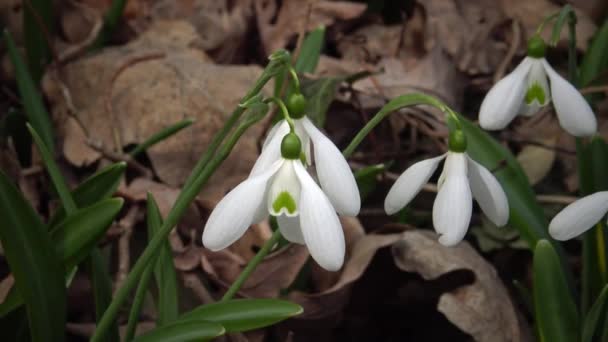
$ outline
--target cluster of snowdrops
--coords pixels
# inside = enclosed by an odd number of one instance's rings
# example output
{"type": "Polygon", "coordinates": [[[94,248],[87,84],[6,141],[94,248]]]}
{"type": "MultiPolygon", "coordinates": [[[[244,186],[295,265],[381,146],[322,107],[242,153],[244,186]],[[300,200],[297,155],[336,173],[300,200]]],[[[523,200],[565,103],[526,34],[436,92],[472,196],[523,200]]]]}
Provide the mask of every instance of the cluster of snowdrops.
{"type": "MultiPolygon", "coordinates": [[[[251,224],[258,223],[272,215],[276,218],[280,232],[288,241],[306,245],[313,259],[323,268],[334,272],[343,266],[345,251],[344,235],[338,215],[355,216],[359,213],[361,202],[356,182],[347,162],[338,148],[305,115],[305,98],[296,91],[281,108],[284,118],[271,129],[263,145],[261,153],[248,177],[225,196],[218,204],[207,221],[202,238],[203,245],[212,250],[219,250],[227,247],[240,238],[251,224]],[[314,167],[317,180],[308,172],[314,167]]],[[[501,185],[490,171],[467,155],[467,139],[461,127],[458,115],[447,106],[441,106],[447,117],[453,124],[449,125],[448,150],[442,155],[417,162],[405,170],[396,181],[385,198],[384,208],[388,215],[396,213],[410,203],[435,172],[443,160],[444,164],[437,184],[438,192],[432,209],[432,223],[442,245],[451,246],[458,244],[465,237],[471,218],[474,198],[485,215],[497,226],[505,226],[509,219],[509,203],[501,185]]],[[[530,116],[552,103],[562,129],[577,137],[593,136],[597,130],[597,123],[592,109],[577,89],[554,70],[545,58],[546,44],[537,34],[528,41],[528,54],[513,71],[493,86],[482,102],[479,115],[480,126],[487,130],[502,130],[518,115],[530,116]]],[[[567,240],[580,235],[600,220],[608,210],[608,192],[598,192],[572,203],[555,216],[549,226],[550,235],[557,240],[567,240]]]]}

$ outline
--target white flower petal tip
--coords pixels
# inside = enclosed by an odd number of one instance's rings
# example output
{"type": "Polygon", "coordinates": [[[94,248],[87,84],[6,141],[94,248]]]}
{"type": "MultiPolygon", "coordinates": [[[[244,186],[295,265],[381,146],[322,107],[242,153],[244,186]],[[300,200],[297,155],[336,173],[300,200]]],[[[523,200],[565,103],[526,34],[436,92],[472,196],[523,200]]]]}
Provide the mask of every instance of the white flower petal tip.
{"type": "Polygon", "coordinates": [[[468,229],[472,212],[472,197],[467,174],[467,156],[463,153],[454,153],[450,152],[447,156],[444,168],[445,176],[445,180],[438,193],[433,206],[433,224],[437,233],[441,235],[439,239],[440,243],[446,246],[453,246],[459,243],[464,237],[468,229]]]}
{"type": "Polygon", "coordinates": [[[253,222],[258,214],[258,210],[263,201],[268,181],[283,164],[282,160],[275,163],[268,169],[256,176],[247,179],[232,190],[218,203],[208,219],[203,232],[202,238],[202,242],[205,247],[211,250],[216,251],[225,248],[237,240],[253,222]]]}
{"type": "Polygon", "coordinates": [[[479,118],[480,126],[487,130],[497,130],[502,129],[508,125],[518,113],[523,102],[526,90],[526,78],[533,62],[531,58],[527,57],[508,75],[495,84],[487,94],[482,103],[480,109],[479,118]]]}
{"type": "Polygon", "coordinates": [[[583,233],[592,227],[601,220],[608,210],[608,191],[604,191],[589,195],[578,200],[569,205],[556,215],[549,224],[549,232],[552,237],[557,240],[563,241],[571,239],[583,233]]]}
{"type": "Polygon", "coordinates": [[[507,224],[509,217],[509,206],[507,197],[502,187],[491,172],[483,166],[467,156],[468,160],[468,172],[471,190],[474,197],[485,214],[495,225],[501,227],[507,224]]]}
{"type": "Polygon", "coordinates": [[[401,174],[391,188],[388,193],[384,203],[384,207],[387,214],[391,215],[396,213],[404,207],[418,194],[421,189],[428,181],[435,171],[439,163],[445,158],[445,153],[444,155],[418,162],[412,165],[401,174]]]}
{"type": "Polygon", "coordinates": [[[344,234],[338,217],[329,199],[325,195],[301,164],[296,164],[295,171],[300,181],[302,188],[300,200],[300,226],[304,240],[309,251],[314,260],[323,268],[329,271],[338,271],[342,266],[344,261],[345,249],[345,243],[344,234]]]}
{"type": "Polygon", "coordinates": [[[597,131],[597,123],[596,118],[591,108],[585,99],[575,87],[562,77],[545,61],[542,61],[550,81],[551,91],[554,107],[559,121],[562,128],[572,135],[580,137],[594,135],[597,131]]]}
{"type": "Polygon", "coordinates": [[[360,210],[361,203],[359,191],[353,174],[346,160],[338,149],[324,134],[320,132],[308,118],[304,117],[301,121],[306,132],[312,141],[315,159],[315,165],[320,185],[338,213],[349,216],[357,216],[360,210]]]}

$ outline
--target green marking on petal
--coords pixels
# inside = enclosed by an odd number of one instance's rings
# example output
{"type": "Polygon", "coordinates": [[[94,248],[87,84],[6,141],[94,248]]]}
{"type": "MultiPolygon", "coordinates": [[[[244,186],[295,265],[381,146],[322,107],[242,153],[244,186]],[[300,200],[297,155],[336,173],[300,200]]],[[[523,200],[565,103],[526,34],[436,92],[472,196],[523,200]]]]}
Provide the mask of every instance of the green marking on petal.
{"type": "Polygon", "coordinates": [[[538,82],[536,82],[532,84],[532,85],[527,91],[525,96],[525,100],[526,104],[530,104],[535,100],[537,100],[540,105],[544,104],[546,98],[544,90],[540,85],[538,82]]]}
{"type": "Polygon", "coordinates": [[[283,191],[278,195],[272,206],[274,211],[278,213],[279,212],[280,212],[282,208],[285,208],[289,214],[294,214],[296,210],[296,203],[292,196],[286,191],[283,191]]]}

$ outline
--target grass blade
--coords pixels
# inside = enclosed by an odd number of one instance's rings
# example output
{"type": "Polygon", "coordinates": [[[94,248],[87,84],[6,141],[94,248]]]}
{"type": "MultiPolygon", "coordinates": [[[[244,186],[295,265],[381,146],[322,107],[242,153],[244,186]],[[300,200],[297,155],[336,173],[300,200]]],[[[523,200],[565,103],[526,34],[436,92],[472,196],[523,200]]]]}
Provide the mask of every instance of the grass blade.
{"type": "MultiPolygon", "coordinates": [[[[608,334],[608,326],[603,324],[608,318],[608,284],[603,289],[587,315],[583,327],[582,338],[582,342],[593,342],[595,337],[600,337],[608,334]]],[[[605,341],[605,339],[596,339],[596,341],[605,341]]]]}
{"type": "Polygon", "coordinates": [[[66,294],[64,282],[64,267],[53,245],[45,227],[31,207],[2,171],[0,171],[0,215],[4,221],[0,228],[0,237],[6,258],[15,279],[16,289],[26,305],[32,341],[64,341],[64,327],[66,315],[66,294]]]}
{"type": "Polygon", "coordinates": [[[23,24],[25,49],[27,54],[29,67],[33,79],[37,84],[42,77],[46,65],[50,62],[52,55],[48,39],[52,39],[52,35],[54,31],[53,2],[48,0],[25,0],[23,3],[23,24]]]}
{"type": "Polygon", "coordinates": [[[225,329],[220,325],[216,323],[200,320],[179,320],[163,327],[158,328],[136,338],[134,341],[139,342],[175,342],[211,339],[222,335],[225,333],[225,329]]]}
{"type": "MultiPolygon", "coordinates": [[[[112,300],[112,280],[108,272],[104,257],[99,249],[94,248],[89,257],[87,262],[94,296],[96,319],[98,323],[112,300]]],[[[108,342],[120,341],[118,324],[113,322],[108,329],[108,331],[103,340],[103,341],[108,342]]]]}
{"type": "Polygon", "coordinates": [[[186,119],[168,127],[153,135],[142,143],[137,146],[131,151],[128,153],[133,157],[134,157],[148,149],[150,147],[164,140],[177,133],[183,129],[191,125],[194,121],[190,119],[186,119]]]}
{"type": "Polygon", "coordinates": [[[34,82],[26,66],[21,57],[9,32],[4,30],[4,39],[6,43],[10,60],[14,67],[18,87],[20,95],[25,111],[25,113],[30,123],[40,135],[45,144],[53,152],[55,148],[53,134],[53,129],[50,117],[45,108],[42,99],[34,82]]]}
{"type": "Polygon", "coordinates": [[[92,48],[95,49],[103,47],[107,42],[110,38],[122,16],[127,0],[113,0],[110,8],[104,17],[104,24],[97,38],[93,44],[92,48]]]}

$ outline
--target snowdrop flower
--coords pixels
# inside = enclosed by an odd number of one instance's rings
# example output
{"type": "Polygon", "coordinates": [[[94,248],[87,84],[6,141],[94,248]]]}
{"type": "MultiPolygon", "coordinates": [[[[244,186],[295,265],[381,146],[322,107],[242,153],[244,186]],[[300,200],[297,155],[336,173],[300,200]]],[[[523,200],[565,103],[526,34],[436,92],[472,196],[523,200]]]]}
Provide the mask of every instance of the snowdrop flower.
{"type": "Polygon", "coordinates": [[[573,135],[580,137],[593,135],[597,129],[597,122],[591,107],[576,88],[561,76],[552,68],[544,57],[545,53],[545,44],[541,37],[533,36],[528,43],[528,56],[508,75],[502,79],[491,88],[481,104],[479,119],[481,127],[488,130],[499,130],[505,127],[519,114],[528,116],[536,113],[542,107],[546,106],[552,101],[560,124],[564,130],[573,135]]]}
{"type": "Polygon", "coordinates": [[[452,246],[457,244],[464,238],[470,222],[472,211],[472,199],[475,198],[482,210],[496,226],[503,226],[507,223],[509,216],[509,208],[507,198],[498,181],[486,168],[469,157],[466,152],[466,140],[461,130],[450,133],[449,150],[446,154],[440,156],[415,163],[403,172],[392,187],[385,200],[385,211],[390,215],[396,213],[409,203],[429,180],[441,161],[445,159],[444,167],[438,182],[438,193],[434,203],[432,217],[435,230],[440,235],[439,242],[446,246],[452,246]]]}
{"type": "Polygon", "coordinates": [[[592,227],[604,217],[608,211],[608,191],[602,191],[584,197],[572,203],[566,207],[555,216],[550,223],[549,228],[549,233],[554,239],[562,241],[571,239],[583,233],[592,227]]]}
{"type": "MultiPolygon", "coordinates": [[[[345,252],[345,242],[341,224],[330,199],[319,187],[307,171],[301,160],[301,142],[296,134],[290,133],[284,136],[271,139],[259,158],[249,177],[226,195],[218,204],[207,221],[202,238],[204,246],[215,251],[225,248],[237,240],[251,224],[259,222],[270,215],[275,216],[282,234],[289,241],[306,245],[314,259],[322,267],[331,271],[341,269],[345,252]],[[273,153],[278,144],[279,158],[270,158],[269,154],[273,153]]],[[[338,196],[343,210],[353,212],[358,211],[358,197],[349,199],[338,196]]],[[[329,180],[339,183],[341,177],[353,177],[349,169],[333,169],[329,180]],[[341,170],[347,174],[339,174],[341,170]]],[[[354,189],[344,189],[346,193],[354,189]]]]}
{"type": "MultiPolygon", "coordinates": [[[[308,166],[312,164],[312,149],[314,153],[315,167],[319,182],[321,187],[330,200],[333,206],[339,214],[347,216],[357,216],[360,209],[360,195],[353,175],[347,162],[338,148],[304,115],[298,117],[291,111],[293,119],[295,132],[302,142],[303,158],[308,166]]],[[[275,161],[281,158],[280,141],[290,132],[290,128],[286,120],[280,120],[269,132],[262,148],[262,153],[253,168],[251,174],[256,174],[265,169],[275,161]]]]}

